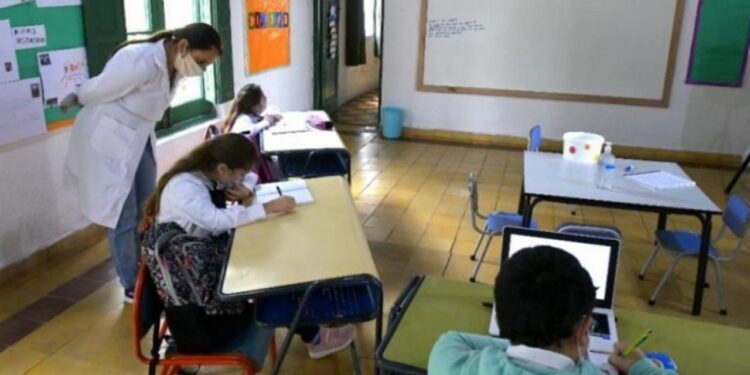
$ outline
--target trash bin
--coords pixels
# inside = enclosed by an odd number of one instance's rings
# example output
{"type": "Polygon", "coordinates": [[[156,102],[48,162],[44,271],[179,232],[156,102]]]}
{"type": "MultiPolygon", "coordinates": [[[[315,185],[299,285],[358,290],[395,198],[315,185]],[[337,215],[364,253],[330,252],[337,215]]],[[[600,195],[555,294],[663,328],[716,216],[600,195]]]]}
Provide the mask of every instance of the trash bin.
{"type": "Polygon", "coordinates": [[[383,138],[392,139],[396,139],[400,137],[402,132],[402,126],[404,109],[399,107],[382,107],[382,126],[381,130],[383,138]]]}

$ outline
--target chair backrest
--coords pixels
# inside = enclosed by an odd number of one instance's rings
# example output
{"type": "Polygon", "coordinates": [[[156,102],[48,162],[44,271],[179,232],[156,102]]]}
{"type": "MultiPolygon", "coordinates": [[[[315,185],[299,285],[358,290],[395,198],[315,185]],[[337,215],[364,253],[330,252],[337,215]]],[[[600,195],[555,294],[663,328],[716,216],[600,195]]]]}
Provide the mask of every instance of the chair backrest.
{"type": "Polygon", "coordinates": [[[527,150],[536,152],[540,150],[542,139],[541,129],[541,125],[537,124],[531,128],[529,133],[528,140],[527,150]]]}
{"type": "Polygon", "coordinates": [[[739,196],[735,194],[732,194],[729,199],[725,210],[722,217],[725,224],[738,238],[742,238],[746,235],[750,226],[750,204],[739,196]]]}
{"type": "Polygon", "coordinates": [[[557,232],[562,233],[587,236],[606,238],[618,240],[622,240],[622,235],[618,228],[609,226],[591,225],[572,223],[566,223],[561,225],[557,228],[557,232]]]}
{"type": "Polygon", "coordinates": [[[215,124],[212,124],[207,127],[204,137],[204,140],[209,140],[221,134],[219,127],[215,124]]]}
{"type": "Polygon", "coordinates": [[[158,331],[161,327],[160,326],[161,315],[164,310],[163,304],[158,294],[154,283],[147,268],[145,261],[141,261],[141,265],[137,276],[132,307],[132,329],[135,353],[138,358],[144,362],[148,362],[152,359],[144,356],[141,345],[142,338],[153,328],[158,331]]]}

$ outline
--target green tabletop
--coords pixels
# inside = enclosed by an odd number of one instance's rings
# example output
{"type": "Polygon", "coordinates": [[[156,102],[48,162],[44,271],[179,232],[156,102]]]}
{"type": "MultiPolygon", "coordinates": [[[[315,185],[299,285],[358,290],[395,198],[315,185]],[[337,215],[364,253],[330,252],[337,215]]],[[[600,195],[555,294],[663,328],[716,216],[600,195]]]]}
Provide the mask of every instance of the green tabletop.
{"type": "MultiPolygon", "coordinates": [[[[426,369],[431,348],[441,333],[451,330],[482,334],[487,334],[491,310],[481,305],[483,301],[492,301],[492,288],[487,285],[448,280],[427,276],[405,312],[396,331],[383,352],[383,357],[388,361],[426,369]]],[[[669,353],[675,360],[681,374],[750,374],[750,330],[626,309],[617,307],[616,312],[619,337],[625,341],[633,341],[647,328],[653,328],[654,332],[642,347],[646,351],[661,351],[669,353]]]]}

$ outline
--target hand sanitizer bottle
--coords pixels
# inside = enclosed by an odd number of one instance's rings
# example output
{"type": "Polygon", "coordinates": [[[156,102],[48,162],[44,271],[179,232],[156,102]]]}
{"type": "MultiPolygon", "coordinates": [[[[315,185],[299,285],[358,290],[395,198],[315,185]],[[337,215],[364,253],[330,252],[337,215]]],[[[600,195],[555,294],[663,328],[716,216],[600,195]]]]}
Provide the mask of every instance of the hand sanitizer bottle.
{"type": "Polygon", "coordinates": [[[613,182],[615,177],[616,168],[615,157],[612,153],[612,142],[606,142],[604,152],[600,157],[596,182],[596,186],[602,189],[611,190],[613,186],[613,182]]]}

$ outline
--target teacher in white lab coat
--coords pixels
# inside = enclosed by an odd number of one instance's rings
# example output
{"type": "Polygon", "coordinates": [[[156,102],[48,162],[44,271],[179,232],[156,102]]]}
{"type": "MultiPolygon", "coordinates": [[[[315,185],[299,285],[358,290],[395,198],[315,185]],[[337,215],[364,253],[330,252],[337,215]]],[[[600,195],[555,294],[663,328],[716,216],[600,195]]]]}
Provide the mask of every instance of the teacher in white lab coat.
{"type": "Polygon", "coordinates": [[[139,261],[139,239],[138,226],[141,216],[141,207],[155,187],[156,171],[154,154],[156,122],[161,119],[175,93],[175,89],[182,78],[202,75],[206,68],[222,53],[221,39],[214,27],[201,23],[194,23],[178,29],[159,32],[146,39],[124,42],[109,60],[100,74],[83,83],[75,92],[64,99],[60,106],[63,111],[75,105],[84,107],[76,117],[71,136],[68,154],[65,162],[64,181],[77,196],[82,211],[89,220],[109,228],[108,240],[115,268],[124,289],[125,301],[131,302],[139,261]]]}

